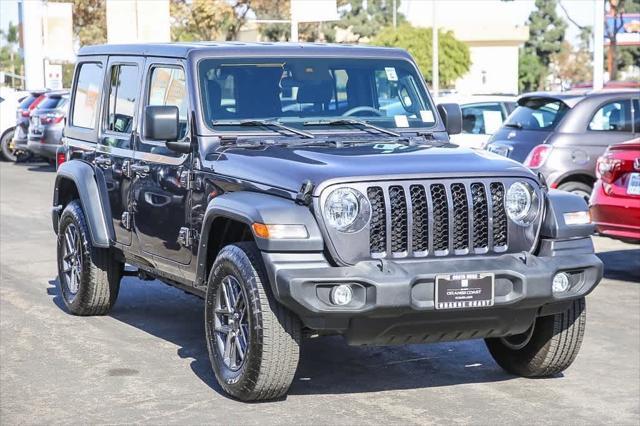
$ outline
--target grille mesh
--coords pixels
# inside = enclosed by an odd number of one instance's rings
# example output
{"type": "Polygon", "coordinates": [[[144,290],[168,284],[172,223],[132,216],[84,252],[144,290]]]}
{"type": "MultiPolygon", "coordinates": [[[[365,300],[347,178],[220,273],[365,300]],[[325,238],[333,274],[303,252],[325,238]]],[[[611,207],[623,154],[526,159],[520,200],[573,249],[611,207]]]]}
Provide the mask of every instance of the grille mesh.
{"type": "Polygon", "coordinates": [[[433,206],[434,225],[433,234],[433,249],[436,251],[443,251],[448,249],[448,235],[449,231],[448,210],[448,204],[445,187],[441,184],[436,184],[431,186],[431,194],[433,206]]]}
{"type": "Polygon", "coordinates": [[[485,186],[481,183],[473,183],[471,186],[473,213],[473,248],[484,248],[488,247],[488,213],[485,186]]]}
{"type": "Polygon", "coordinates": [[[469,223],[467,199],[466,190],[464,185],[460,183],[455,183],[451,185],[451,193],[454,213],[453,220],[453,237],[454,239],[453,244],[454,250],[464,250],[469,248],[469,223]]]}
{"type": "Polygon", "coordinates": [[[412,246],[414,251],[425,252],[428,250],[428,242],[429,220],[427,200],[426,192],[423,186],[419,185],[412,185],[410,189],[412,212],[413,229],[412,238],[412,246]]]}
{"type": "Polygon", "coordinates": [[[370,187],[367,192],[372,211],[370,225],[370,249],[371,253],[382,253],[386,251],[386,211],[383,188],[379,187],[370,187]]]}
{"type": "Polygon", "coordinates": [[[493,182],[490,186],[493,210],[493,240],[494,246],[506,246],[508,238],[507,233],[508,226],[506,213],[504,207],[504,184],[497,182],[493,182]]]}
{"type": "Polygon", "coordinates": [[[366,189],[372,212],[369,227],[369,245],[370,253],[379,256],[442,256],[446,255],[489,251],[504,252],[508,245],[508,220],[504,206],[505,186],[502,182],[455,182],[449,183],[423,183],[409,185],[371,186],[366,189]]]}
{"type": "Polygon", "coordinates": [[[389,195],[391,210],[391,228],[393,237],[391,241],[391,251],[394,253],[398,253],[407,251],[407,209],[404,189],[400,186],[391,186],[389,189],[389,195]]]}

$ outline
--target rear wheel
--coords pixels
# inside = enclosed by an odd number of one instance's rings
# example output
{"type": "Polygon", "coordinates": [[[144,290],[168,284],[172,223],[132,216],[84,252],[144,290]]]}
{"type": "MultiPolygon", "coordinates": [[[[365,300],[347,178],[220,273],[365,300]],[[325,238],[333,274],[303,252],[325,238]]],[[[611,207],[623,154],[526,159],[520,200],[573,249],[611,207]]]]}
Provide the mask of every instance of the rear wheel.
{"type": "Polygon", "coordinates": [[[562,184],[558,186],[558,189],[561,190],[573,193],[582,197],[588,204],[592,190],[592,186],[581,182],[571,181],[562,184]]]}
{"type": "Polygon", "coordinates": [[[59,223],[57,247],[58,269],[58,283],[59,291],[69,312],[75,315],[103,315],[107,313],[116,301],[123,269],[123,264],[114,258],[110,249],[99,248],[92,246],[83,211],[78,200],[74,200],[68,204],[62,213],[59,223]]]}
{"type": "Polygon", "coordinates": [[[5,132],[0,140],[1,147],[0,148],[0,152],[4,160],[13,162],[17,162],[17,157],[15,152],[13,139],[14,133],[14,129],[9,131],[5,132]]]}
{"type": "Polygon", "coordinates": [[[285,395],[291,384],[298,364],[301,330],[299,319],[275,300],[271,292],[257,247],[252,242],[235,244],[224,247],[218,255],[210,274],[206,296],[205,311],[206,336],[211,364],[219,384],[229,394],[244,401],[274,399],[285,395]]]}
{"type": "Polygon", "coordinates": [[[554,315],[537,318],[535,322],[530,329],[521,334],[504,338],[493,338],[484,340],[491,354],[497,363],[508,372],[525,377],[538,377],[553,376],[567,369],[575,359],[579,351],[583,338],[586,320],[586,310],[585,299],[581,298],[572,302],[570,307],[564,312],[554,315]]]}

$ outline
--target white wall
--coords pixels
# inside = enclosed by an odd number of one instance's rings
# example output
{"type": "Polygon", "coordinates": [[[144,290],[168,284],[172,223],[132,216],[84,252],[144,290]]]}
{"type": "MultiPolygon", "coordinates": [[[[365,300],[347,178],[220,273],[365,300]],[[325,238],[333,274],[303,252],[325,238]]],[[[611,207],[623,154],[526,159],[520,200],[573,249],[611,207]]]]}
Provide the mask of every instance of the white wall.
{"type": "Polygon", "coordinates": [[[489,94],[493,93],[510,94],[514,94],[518,93],[518,46],[470,46],[470,51],[472,64],[468,73],[457,81],[455,85],[457,91],[462,94],[489,94]]]}
{"type": "Polygon", "coordinates": [[[169,0],[155,0],[151,1],[137,0],[106,0],[107,22],[107,42],[119,44],[126,43],[165,42],[170,42],[170,23],[169,0]]]}

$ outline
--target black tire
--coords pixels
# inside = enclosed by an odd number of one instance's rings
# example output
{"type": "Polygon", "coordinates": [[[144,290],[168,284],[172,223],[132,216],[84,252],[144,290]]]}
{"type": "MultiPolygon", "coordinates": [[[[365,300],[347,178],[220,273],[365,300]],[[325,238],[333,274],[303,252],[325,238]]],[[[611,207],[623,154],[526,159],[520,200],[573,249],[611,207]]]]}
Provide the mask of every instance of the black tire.
{"type": "MultiPolygon", "coordinates": [[[[258,249],[252,241],[225,246],[218,255],[210,273],[205,302],[205,324],[207,344],[211,364],[218,382],[225,392],[234,397],[246,401],[267,400],[279,398],[285,395],[291,385],[299,360],[301,329],[299,319],[274,299],[258,249]],[[216,330],[216,307],[223,303],[223,298],[218,296],[224,281],[232,277],[241,289],[246,302],[246,329],[249,335],[243,334],[246,349],[242,362],[234,369],[226,363],[217,338],[224,340],[229,336],[216,330]]],[[[238,322],[242,322],[245,315],[243,314],[238,322]]],[[[218,308],[218,316],[223,309],[218,308]]],[[[231,328],[227,325],[228,334],[231,328]]]]}
{"type": "Polygon", "coordinates": [[[573,181],[569,181],[571,182],[566,182],[558,186],[558,189],[561,190],[573,193],[582,197],[588,203],[593,188],[589,185],[581,182],[573,181]]]}
{"type": "Polygon", "coordinates": [[[17,162],[17,157],[15,153],[11,148],[11,144],[14,134],[14,129],[8,131],[3,134],[0,140],[0,153],[2,154],[2,158],[7,161],[13,162],[17,162]]]}
{"type": "Polygon", "coordinates": [[[110,249],[94,247],[91,243],[90,236],[83,211],[79,200],[74,200],[67,205],[63,211],[59,221],[57,246],[58,280],[58,290],[69,312],[75,315],[87,316],[92,315],[106,315],[116,301],[123,271],[123,263],[115,260],[110,249]],[[66,237],[76,231],[78,237],[72,245],[80,255],[72,262],[67,254],[69,252],[66,237]],[[74,283],[69,277],[78,271],[74,283]],[[75,268],[69,264],[74,263],[75,268]],[[71,268],[71,273],[67,272],[71,268]]]}
{"type": "Polygon", "coordinates": [[[513,374],[525,377],[546,377],[556,375],[568,368],[575,359],[578,353],[583,339],[586,321],[586,305],[583,297],[572,302],[570,308],[563,313],[537,318],[529,333],[525,332],[523,335],[506,338],[492,338],[484,340],[494,360],[504,369],[513,374]]]}

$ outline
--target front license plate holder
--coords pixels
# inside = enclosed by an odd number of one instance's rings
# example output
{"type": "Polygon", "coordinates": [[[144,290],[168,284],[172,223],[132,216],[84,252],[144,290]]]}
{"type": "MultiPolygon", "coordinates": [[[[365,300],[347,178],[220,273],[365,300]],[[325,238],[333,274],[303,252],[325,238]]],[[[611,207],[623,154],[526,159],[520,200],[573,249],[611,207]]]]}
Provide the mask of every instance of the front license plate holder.
{"type": "Polygon", "coordinates": [[[492,273],[468,273],[464,274],[456,274],[440,275],[436,276],[435,285],[435,307],[440,310],[451,309],[480,308],[490,307],[494,305],[495,287],[495,275],[492,273]]]}

